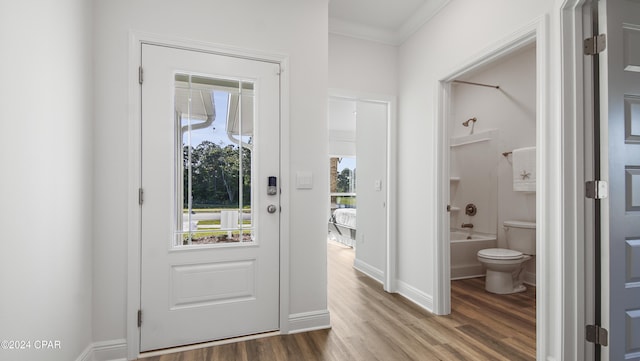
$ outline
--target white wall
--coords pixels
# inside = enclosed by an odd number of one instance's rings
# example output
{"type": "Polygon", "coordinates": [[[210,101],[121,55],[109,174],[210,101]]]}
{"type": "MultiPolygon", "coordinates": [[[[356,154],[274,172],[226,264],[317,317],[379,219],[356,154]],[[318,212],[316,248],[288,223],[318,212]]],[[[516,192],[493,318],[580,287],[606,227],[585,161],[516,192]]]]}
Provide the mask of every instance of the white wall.
{"type": "MultiPolygon", "coordinates": [[[[174,1],[136,1],[117,0],[113,1],[97,1],[95,7],[95,78],[98,85],[95,97],[95,187],[96,191],[95,210],[94,341],[125,338],[127,266],[127,239],[128,221],[127,210],[133,199],[127,199],[128,185],[128,156],[136,150],[128,149],[129,109],[128,96],[129,80],[129,30],[137,30],[175,38],[182,38],[239,47],[244,49],[288,54],[290,62],[288,72],[290,84],[289,113],[290,117],[289,167],[293,176],[297,170],[313,171],[314,186],[311,190],[290,190],[290,223],[286,225],[290,233],[290,298],[282,301],[289,303],[290,314],[301,314],[326,310],[326,224],[328,184],[327,138],[327,0],[306,1],[286,0],[269,1],[249,0],[214,2],[202,0],[174,1]]],[[[286,192],[293,179],[282,180],[286,192]]]]}
{"type": "MultiPolygon", "coordinates": [[[[442,300],[441,295],[435,294],[436,241],[434,229],[438,229],[437,212],[443,211],[436,205],[436,173],[439,166],[436,119],[438,81],[466,65],[474,58],[538,21],[544,16],[549,15],[549,38],[541,38],[550,58],[541,58],[545,65],[554,66],[560,62],[555,55],[560,48],[558,42],[558,7],[553,0],[517,2],[505,0],[490,0],[481,2],[470,0],[453,0],[437,15],[408,40],[400,46],[398,64],[399,129],[398,178],[398,268],[399,284],[403,284],[427,300],[442,300]]],[[[549,178],[545,180],[547,209],[544,221],[546,229],[547,255],[552,255],[545,262],[549,277],[545,280],[547,288],[540,293],[541,305],[552,305],[545,312],[545,323],[540,325],[546,342],[541,357],[561,354],[561,345],[557,342],[561,337],[559,319],[562,286],[554,276],[561,272],[559,248],[554,245],[561,243],[561,179],[560,172],[561,146],[559,141],[561,121],[554,117],[557,111],[553,110],[554,118],[549,118],[549,114],[541,114],[546,123],[540,130],[545,137],[541,140],[546,147],[541,151],[545,159],[549,178]]],[[[556,109],[554,93],[561,83],[554,68],[548,70],[553,78],[537,77],[538,81],[548,81],[549,86],[541,93],[549,109],[556,109]]]]}
{"type": "Polygon", "coordinates": [[[434,144],[424,139],[431,139],[435,129],[436,85],[438,80],[466,62],[481,51],[513,33],[551,9],[552,1],[517,3],[501,0],[479,3],[473,1],[457,0],[452,2],[418,32],[400,47],[399,60],[399,96],[401,100],[399,107],[399,154],[398,199],[399,261],[399,279],[430,295],[434,292],[433,278],[429,276],[434,271],[428,257],[433,255],[435,240],[417,236],[424,235],[424,230],[434,226],[434,200],[432,191],[434,184],[435,160],[423,154],[435,154],[434,144]],[[497,13],[491,9],[503,9],[497,13]],[[508,17],[499,15],[507,13],[508,17]]]}
{"type": "Polygon", "coordinates": [[[329,137],[329,155],[343,157],[347,156],[356,157],[356,102],[350,99],[338,98],[330,98],[328,101],[328,115],[329,137]]]}
{"type": "MultiPolygon", "coordinates": [[[[493,184],[497,190],[497,228],[495,222],[491,226],[490,233],[497,233],[499,247],[507,248],[505,232],[502,225],[505,220],[517,220],[536,221],[536,193],[513,192],[512,156],[504,157],[501,153],[524,147],[536,146],[536,60],[535,45],[533,44],[524,49],[498,60],[472,76],[465,76],[463,80],[486,84],[499,85],[500,89],[474,86],[462,84],[452,84],[452,121],[449,125],[450,133],[453,137],[468,134],[470,129],[461,125],[464,120],[474,117],[478,119],[473,132],[479,133],[489,129],[498,129],[497,149],[490,157],[497,174],[497,184],[493,184]]],[[[469,169],[472,163],[477,163],[477,159],[467,156],[456,158],[458,169],[469,169]]],[[[535,261],[527,263],[528,276],[527,281],[535,284],[535,261]]],[[[479,208],[478,215],[473,217],[474,221],[479,221],[486,210],[479,208]]],[[[457,221],[451,226],[459,227],[459,221],[467,218],[451,217],[457,221]]],[[[468,183],[469,179],[461,179],[459,187],[468,183]]],[[[479,224],[481,230],[487,225],[479,224]]],[[[452,168],[454,162],[452,154],[452,168]]]]}
{"type": "Polygon", "coordinates": [[[328,80],[330,89],[337,89],[364,94],[388,95],[395,96],[397,92],[397,47],[338,35],[329,34],[329,63],[328,80]]]}
{"type": "Polygon", "coordinates": [[[91,1],[80,0],[42,1],[25,0],[0,2],[0,43],[3,47],[0,75],[0,165],[3,171],[0,180],[0,222],[2,250],[0,254],[0,282],[2,289],[0,300],[0,340],[31,340],[31,350],[0,350],[0,360],[56,360],[65,361],[77,359],[91,342],[92,253],[92,183],[91,162],[92,154],[91,16],[91,1]],[[60,341],[59,349],[37,349],[36,340],[60,341]]]}

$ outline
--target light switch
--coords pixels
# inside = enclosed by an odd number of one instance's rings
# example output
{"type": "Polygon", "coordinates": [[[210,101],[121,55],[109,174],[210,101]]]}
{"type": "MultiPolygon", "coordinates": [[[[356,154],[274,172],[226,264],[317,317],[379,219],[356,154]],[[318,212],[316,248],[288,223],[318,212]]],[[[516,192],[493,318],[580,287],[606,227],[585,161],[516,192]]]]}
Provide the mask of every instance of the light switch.
{"type": "Polygon", "coordinates": [[[381,191],[382,187],[382,181],[380,180],[375,180],[374,183],[374,190],[377,191],[381,191]]]}
{"type": "Polygon", "coordinates": [[[311,171],[297,171],[296,174],[296,188],[299,189],[312,189],[313,187],[313,176],[311,171]]]}

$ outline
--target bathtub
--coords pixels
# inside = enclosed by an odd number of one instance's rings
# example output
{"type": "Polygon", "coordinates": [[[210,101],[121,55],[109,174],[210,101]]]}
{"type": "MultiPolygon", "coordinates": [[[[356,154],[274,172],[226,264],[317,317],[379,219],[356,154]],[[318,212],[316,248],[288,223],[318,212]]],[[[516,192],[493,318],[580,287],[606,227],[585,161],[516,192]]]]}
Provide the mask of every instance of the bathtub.
{"type": "Polygon", "coordinates": [[[477,252],[482,249],[491,248],[496,248],[496,235],[471,232],[471,238],[468,240],[469,231],[451,230],[450,235],[450,250],[451,268],[450,272],[452,280],[485,276],[485,272],[481,264],[477,259],[477,252]]]}

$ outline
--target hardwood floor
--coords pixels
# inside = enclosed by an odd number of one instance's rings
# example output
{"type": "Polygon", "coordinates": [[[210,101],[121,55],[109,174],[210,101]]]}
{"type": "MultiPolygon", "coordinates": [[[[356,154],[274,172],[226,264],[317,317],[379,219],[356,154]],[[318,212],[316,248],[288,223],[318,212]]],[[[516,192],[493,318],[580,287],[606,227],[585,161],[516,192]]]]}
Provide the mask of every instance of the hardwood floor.
{"type": "Polygon", "coordinates": [[[384,292],[381,285],[352,268],[354,256],[353,250],[331,242],[328,248],[329,292],[329,307],[331,314],[332,329],[290,335],[276,336],[141,359],[145,361],[154,361],[289,360],[367,360],[395,361],[402,360],[535,360],[536,351],[535,312],[535,288],[530,287],[526,292],[512,295],[494,295],[484,291],[484,278],[479,278],[452,282],[452,314],[447,316],[435,316],[400,296],[384,292]]]}

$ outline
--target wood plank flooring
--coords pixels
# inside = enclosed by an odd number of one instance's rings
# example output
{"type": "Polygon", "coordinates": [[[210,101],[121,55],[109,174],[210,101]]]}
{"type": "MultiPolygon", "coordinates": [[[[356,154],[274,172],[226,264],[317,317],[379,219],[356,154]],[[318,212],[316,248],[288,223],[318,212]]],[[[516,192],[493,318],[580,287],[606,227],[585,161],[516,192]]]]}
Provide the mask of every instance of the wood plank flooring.
{"type": "Polygon", "coordinates": [[[452,314],[447,316],[436,316],[423,310],[401,296],[384,292],[381,285],[352,268],[354,256],[353,250],[330,242],[328,248],[329,292],[329,305],[332,329],[290,335],[276,336],[140,359],[146,361],[237,361],[272,360],[276,361],[347,360],[382,360],[387,361],[410,360],[535,360],[536,351],[535,312],[535,288],[530,287],[526,292],[512,295],[494,295],[484,291],[484,278],[479,278],[452,282],[452,314]]]}

